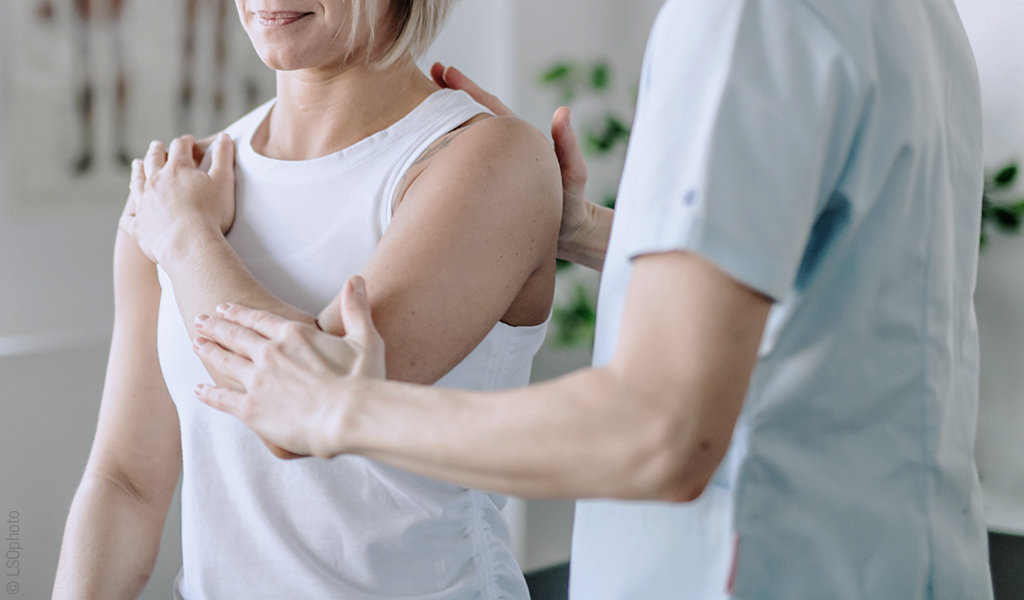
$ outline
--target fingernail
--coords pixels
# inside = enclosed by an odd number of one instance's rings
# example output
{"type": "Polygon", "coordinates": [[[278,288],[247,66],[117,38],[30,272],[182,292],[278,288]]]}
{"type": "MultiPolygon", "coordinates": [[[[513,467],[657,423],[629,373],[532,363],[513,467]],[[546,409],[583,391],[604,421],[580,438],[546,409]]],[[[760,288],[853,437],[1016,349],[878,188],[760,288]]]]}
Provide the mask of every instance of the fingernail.
{"type": "Polygon", "coordinates": [[[223,132],[218,135],[217,140],[218,142],[223,143],[230,141],[230,136],[225,132],[223,132]]]}
{"type": "Polygon", "coordinates": [[[352,284],[353,286],[353,290],[357,293],[361,295],[365,295],[366,293],[365,281],[361,278],[353,280],[352,284]]]}
{"type": "Polygon", "coordinates": [[[132,167],[133,169],[137,169],[141,168],[143,164],[142,160],[138,159],[134,159],[132,162],[132,167]]]}
{"type": "Polygon", "coordinates": [[[216,307],[216,312],[220,315],[224,315],[229,309],[231,305],[227,303],[223,303],[225,304],[221,304],[216,307]]]}
{"type": "Polygon", "coordinates": [[[194,341],[194,346],[198,348],[204,346],[209,343],[209,342],[210,341],[203,337],[197,337],[194,341]]]}
{"type": "Polygon", "coordinates": [[[203,314],[196,317],[195,322],[196,326],[201,326],[205,324],[209,321],[210,317],[205,314],[203,314]]]}
{"type": "Polygon", "coordinates": [[[203,384],[199,384],[195,387],[194,392],[194,394],[198,396],[202,393],[206,386],[203,384]]]}

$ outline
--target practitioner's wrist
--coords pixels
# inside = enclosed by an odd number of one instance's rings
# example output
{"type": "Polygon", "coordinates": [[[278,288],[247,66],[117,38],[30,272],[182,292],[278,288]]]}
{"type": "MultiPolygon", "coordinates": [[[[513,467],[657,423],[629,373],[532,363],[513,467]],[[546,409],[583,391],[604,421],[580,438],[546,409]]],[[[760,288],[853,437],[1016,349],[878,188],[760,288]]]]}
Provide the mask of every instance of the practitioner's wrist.
{"type": "Polygon", "coordinates": [[[322,401],[325,408],[318,424],[311,433],[310,445],[311,453],[320,458],[329,459],[342,454],[357,453],[360,446],[359,439],[363,429],[362,424],[364,419],[363,408],[364,404],[362,399],[372,395],[371,387],[378,381],[360,376],[338,377],[338,379],[324,389],[322,401]]]}
{"type": "Polygon", "coordinates": [[[607,248],[613,211],[585,200],[582,209],[583,217],[572,229],[565,232],[560,237],[558,249],[558,258],[598,270],[602,268],[607,248]]]}

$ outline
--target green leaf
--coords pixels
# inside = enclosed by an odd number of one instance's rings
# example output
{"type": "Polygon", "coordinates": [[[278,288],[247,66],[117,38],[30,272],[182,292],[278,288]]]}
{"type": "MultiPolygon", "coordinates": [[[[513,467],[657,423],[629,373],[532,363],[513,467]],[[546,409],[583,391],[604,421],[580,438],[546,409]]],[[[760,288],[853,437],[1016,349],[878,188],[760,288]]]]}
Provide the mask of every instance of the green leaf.
{"type": "Polygon", "coordinates": [[[1005,232],[1017,232],[1021,226],[1021,216],[1003,206],[994,209],[994,221],[997,226],[1005,232]]]}
{"type": "Polygon", "coordinates": [[[993,180],[997,188],[1006,188],[1012,186],[1018,174],[1018,165],[1015,163],[1010,163],[999,171],[994,177],[993,180]]]}
{"type": "Polygon", "coordinates": [[[588,131],[586,135],[586,144],[588,153],[595,155],[601,155],[610,153],[619,143],[628,141],[630,133],[629,128],[620,120],[614,116],[608,116],[605,120],[603,127],[600,131],[588,131]]]}
{"type": "Polygon", "coordinates": [[[576,288],[574,298],[568,305],[554,308],[553,313],[553,319],[557,327],[556,343],[561,346],[573,347],[593,343],[596,320],[596,313],[593,302],[589,298],[586,288],[581,285],[576,288]]]}
{"type": "Polygon", "coordinates": [[[613,209],[615,208],[617,197],[614,195],[607,195],[602,203],[602,205],[608,208],[613,209]]]}
{"type": "Polygon", "coordinates": [[[606,90],[610,83],[610,70],[607,64],[603,63],[599,63],[594,66],[591,72],[590,83],[593,90],[598,92],[606,90]]]}
{"type": "Polygon", "coordinates": [[[573,263],[569,261],[564,260],[560,259],[556,259],[556,271],[560,272],[568,269],[572,267],[573,263]]]}
{"type": "Polygon", "coordinates": [[[545,72],[541,76],[541,82],[549,84],[564,81],[571,78],[573,71],[573,66],[567,63],[558,63],[545,72]]]}

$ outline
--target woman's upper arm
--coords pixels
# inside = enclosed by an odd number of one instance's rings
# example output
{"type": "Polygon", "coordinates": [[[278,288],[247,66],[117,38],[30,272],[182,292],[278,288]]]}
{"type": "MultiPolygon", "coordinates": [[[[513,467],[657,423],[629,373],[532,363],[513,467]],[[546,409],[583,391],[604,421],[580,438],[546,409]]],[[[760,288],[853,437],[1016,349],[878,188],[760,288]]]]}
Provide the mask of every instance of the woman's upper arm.
{"type": "Polygon", "coordinates": [[[419,383],[433,383],[459,363],[481,341],[500,319],[519,326],[541,323],[550,312],[561,207],[561,179],[552,147],[538,130],[515,118],[490,118],[454,132],[407,189],[377,250],[363,270],[375,321],[387,346],[388,378],[419,383]]]}
{"type": "Polygon", "coordinates": [[[145,503],[157,505],[169,502],[181,470],[180,432],[177,413],[163,379],[157,356],[157,323],[160,295],[156,267],[127,235],[119,231],[115,247],[114,270],[115,300],[115,322],[97,430],[86,473],[112,479],[145,503]]]}

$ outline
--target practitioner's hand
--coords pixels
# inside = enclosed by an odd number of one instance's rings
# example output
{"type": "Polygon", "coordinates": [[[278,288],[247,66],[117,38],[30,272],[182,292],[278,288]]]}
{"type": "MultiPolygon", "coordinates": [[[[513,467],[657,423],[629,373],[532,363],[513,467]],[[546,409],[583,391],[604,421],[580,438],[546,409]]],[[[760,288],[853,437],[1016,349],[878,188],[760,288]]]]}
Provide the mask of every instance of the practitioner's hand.
{"type": "Polygon", "coordinates": [[[208,172],[200,171],[195,158],[203,154],[190,135],[172,141],[169,155],[159,141],[152,143],[144,161],[134,160],[130,187],[131,193],[120,222],[120,228],[135,240],[150,259],[158,263],[186,242],[186,235],[205,232],[226,233],[234,220],[234,144],[226,134],[221,134],[211,146],[212,163],[208,172]]]}
{"type": "MultiPolygon", "coordinates": [[[[570,120],[571,112],[567,107],[560,107],[553,116],[551,133],[560,167],[563,185],[563,211],[559,239],[559,258],[568,258],[564,249],[575,245],[576,236],[586,227],[596,207],[587,200],[585,193],[588,171],[578,140],[572,128],[570,120]]],[[[484,90],[454,67],[446,67],[436,62],[431,69],[431,75],[436,84],[443,88],[461,90],[467,93],[476,101],[486,107],[498,116],[515,116],[513,112],[496,97],[484,90]]]]}
{"type": "Polygon", "coordinates": [[[203,360],[244,385],[245,393],[201,384],[196,390],[197,397],[208,405],[238,417],[265,441],[296,454],[329,458],[339,453],[332,446],[345,413],[344,400],[340,387],[360,378],[384,379],[385,375],[384,343],[373,324],[363,278],[356,276],[346,283],[342,296],[341,313],[347,335],[343,338],[327,335],[307,325],[283,319],[273,314],[233,305],[218,308],[219,317],[197,318],[198,339],[194,350],[203,360]]]}

